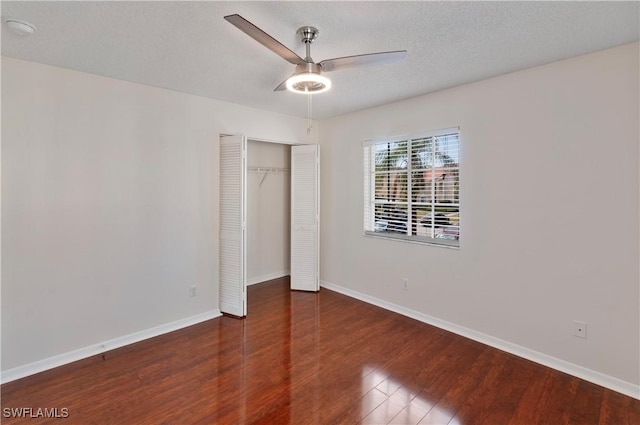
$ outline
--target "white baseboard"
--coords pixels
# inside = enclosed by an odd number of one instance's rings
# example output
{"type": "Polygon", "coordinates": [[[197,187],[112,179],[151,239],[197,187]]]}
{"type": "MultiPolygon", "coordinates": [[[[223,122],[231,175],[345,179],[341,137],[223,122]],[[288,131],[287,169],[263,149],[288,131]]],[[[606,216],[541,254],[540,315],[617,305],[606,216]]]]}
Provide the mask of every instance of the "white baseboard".
{"type": "Polygon", "coordinates": [[[440,328],[501,350],[551,368],[585,380],[640,400],[640,386],[619,379],[530,349],[438,318],[406,308],[378,298],[325,281],[321,281],[321,286],[328,289],[359,300],[440,328]]]}
{"type": "Polygon", "coordinates": [[[290,271],[288,270],[284,270],[279,272],[267,274],[250,278],[247,279],[247,286],[256,284],[290,275],[290,271]]]}
{"type": "Polygon", "coordinates": [[[9,382],[31,375],[51,369],[121,347],[187,327],[221,316],[220,310],[213,310],[176,321],[168,323],[120,337],[51,357],[1,372],[0,381],[2,384],[9,382]]]}

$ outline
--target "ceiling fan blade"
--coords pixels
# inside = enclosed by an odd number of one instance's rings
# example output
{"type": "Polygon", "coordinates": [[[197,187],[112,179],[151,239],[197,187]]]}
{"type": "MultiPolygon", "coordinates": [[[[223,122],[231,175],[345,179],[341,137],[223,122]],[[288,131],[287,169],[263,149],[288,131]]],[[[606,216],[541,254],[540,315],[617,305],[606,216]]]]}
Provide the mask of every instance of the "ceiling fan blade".
{"type": "Polygon", "coordinates": [[[398,51],[384,52],[359,55],[330,59],[322,61],[319,64],[325,72],[358,66],[389,63],[405,59],[407,54],[407,50],[402,50],[398,51]]]}
{"type": "Polygon", "coordinates": [[[282,91],[286,90],[286,80],[284,81],[273,90],[275,91],[282,91]]]}
{"type": "MultiPolygon", "coordinates": [[[[292,76],[290,76],[278,85],[274,90],[275,91],[282,91],[286,90],[286,81],[292,76]]],[[[291,75],[295,75],[295,73],[291,75]]]]}
{"type": "Polygon", "coordinates": [[[237,14],[232,14],[223,18],[264,46],[289,62],[296,65],[302,64],[306,63],[302,58],[265,32],[244,18],[237,14]]]}

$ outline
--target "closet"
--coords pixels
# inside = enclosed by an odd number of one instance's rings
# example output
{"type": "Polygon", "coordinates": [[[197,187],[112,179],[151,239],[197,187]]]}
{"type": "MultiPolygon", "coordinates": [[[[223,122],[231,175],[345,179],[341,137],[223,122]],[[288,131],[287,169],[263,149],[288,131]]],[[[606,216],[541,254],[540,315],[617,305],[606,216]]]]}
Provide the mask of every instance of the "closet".
{"type": "Polygon", "coordinates": [[[220,174],[219,267],[220,309],[222,313],[243,318],[247,313],[246,286],[290,274],[291,290],[319,291],[319,145],[296,145],[267,142],[255,139],[247,139],[241,135],[220,135],[220,174]]]}
{"type": "Polygon", "coordinates": [[[284,276],[290,275],[290,182],[291,176],[290,172],[291,146],[287,145],[248,140],[247,149],[247,286],[284,276]]]}

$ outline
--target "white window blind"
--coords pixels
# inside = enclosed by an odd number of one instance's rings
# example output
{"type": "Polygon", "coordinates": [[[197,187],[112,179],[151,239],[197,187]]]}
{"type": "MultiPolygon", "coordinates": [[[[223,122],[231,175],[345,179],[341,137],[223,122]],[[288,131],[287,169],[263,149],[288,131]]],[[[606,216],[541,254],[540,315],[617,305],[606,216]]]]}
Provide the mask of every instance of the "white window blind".
{"type": "Polygon", "coordinates": [[[414,137],[374,140],[364,142],[364,231],[366,235],[383,237],[450,246],[459,246],[460,232],[459,132],[458,128],[442,130],[414,137]]]}

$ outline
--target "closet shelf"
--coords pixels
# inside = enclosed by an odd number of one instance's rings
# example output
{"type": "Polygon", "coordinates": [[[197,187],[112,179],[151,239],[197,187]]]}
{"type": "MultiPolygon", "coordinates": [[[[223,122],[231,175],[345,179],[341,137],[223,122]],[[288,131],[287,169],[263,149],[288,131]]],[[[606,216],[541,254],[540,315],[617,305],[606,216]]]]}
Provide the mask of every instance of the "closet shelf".
{"type": "Polygon", "coordinates": [[[259,184],[259,187],[261,187],[267,175],[271,173],[276,174],[280,173],[280,174],[289,172],[291,170],[287,168],[262,167],[248,167],[248,170],[253,172],[264,173],[262,178],[259,184]]]}
{"type": "Polygon", "coordinates": [[[290,172],[290,168],[283,168],[263,167],[249,167],[248,170],[250,171],[268,173],[283,173],[290,172]]]}

